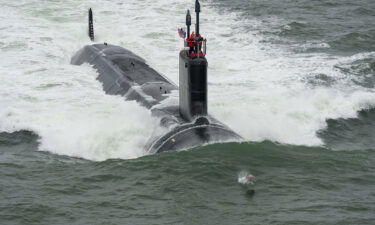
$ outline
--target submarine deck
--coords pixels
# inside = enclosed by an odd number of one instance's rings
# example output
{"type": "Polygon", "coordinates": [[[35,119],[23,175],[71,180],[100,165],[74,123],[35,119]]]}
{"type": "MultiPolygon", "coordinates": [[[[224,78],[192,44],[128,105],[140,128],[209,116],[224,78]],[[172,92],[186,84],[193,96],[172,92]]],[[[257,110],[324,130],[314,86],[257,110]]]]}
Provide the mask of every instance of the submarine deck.
{"type": "Polygon", "coordinates": [[[135,100],[148,108],[150,108],[165,99],[172,90],[177,90],[178,88],[174,83],[147,65],[146,61],[132,52],[119,46],[104,44],[95,44],[93,45],[87,45],[82,49],[72,58],[71,63],[75,65],[80,65],[84,63],[90,63],[99,73],[98,80],[102,82],[104,91],[108,94],[125,96],[127,100],[135,100]]]}

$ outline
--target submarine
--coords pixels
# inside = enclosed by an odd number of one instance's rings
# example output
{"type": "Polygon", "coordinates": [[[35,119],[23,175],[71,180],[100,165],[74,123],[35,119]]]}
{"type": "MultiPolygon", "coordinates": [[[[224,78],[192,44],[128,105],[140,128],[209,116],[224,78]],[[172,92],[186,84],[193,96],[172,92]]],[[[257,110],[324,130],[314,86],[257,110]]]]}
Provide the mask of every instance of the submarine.
{"type": "MultiPolygon", "coordinates": [[[[149,66],[144,59],[125,48],[105,43],[88,45],[79,50],[71,59],[71,64],[76,65],[87,63],[97,70],[98,74],[97,80],[101,81],[105,94],[123,96],[126,101],[136,101],[151,111],[152,116],[157,118],[165,132],[151,136],[144,147],[146,152],[150,154],[188,149],[208,144],[237,141],[243,141],[242,137],[223,123],[208,114],[207,101],[207,71],[208,63],[206,57],[206,40],[200,35],[199,25],[200,2],[196,0],[195,7],[196,19],[195,32],[190,33],[191,19],[190,11],[187,9],[186,20],[186,32],[181,28],[178,32],[184,40],[184,47],[179,53],[179,82],[178,86],[149,66]],[[167,104],[172,92],[179,92],[179,103],[167,104]]],[[[94,41],[93,13],[90,7],[88,19],[88,34],[91,40],[94,41]]]]}

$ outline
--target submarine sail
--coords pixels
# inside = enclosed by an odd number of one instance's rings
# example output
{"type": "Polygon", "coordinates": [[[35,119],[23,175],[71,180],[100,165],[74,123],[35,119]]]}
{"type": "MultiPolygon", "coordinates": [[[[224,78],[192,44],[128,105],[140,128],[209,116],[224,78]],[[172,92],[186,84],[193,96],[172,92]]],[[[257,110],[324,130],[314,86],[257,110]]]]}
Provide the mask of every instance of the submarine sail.
{"type": "MultiPolygon", "coordinates": [[[[197,14],[196,33],[189,31],[185,41],[185,47],[179,54],[179,87],[168,79],[150,67],[141,57],[122,47],[108,44],[94,44],[85,46],[72,57],[71,64],[76,65],[87,63],[93,66],[99,74],[97,78],[102,84],[106,94],[124,96],[126,100],[134,100],[143,106],[151,110],[153,116],[160,120],[160,126],[166,128],[166,133],[150,138],[144,149],[150,154],[167,151],[173,151],[191,148],[212,143],[235,141],[239,141],[243,139],[227,126],[208,114],[207,109],[207,61],[205,57],[205,41],[199,33],[199,18],[200,6],[197,0],[195,10],[197,14]],[[179,104],[166,105],[160,103],[168,98],[172,91],[179,91],[179,104]]],[[[90,8],[89,19],[89,30],[93,31],[92,12],[90,8]]],[[[191,19],[188,11],[186,24],[190,30],[191,19]]],[[[94,33],[89,31],[90,39],[94,40],[94,33]]]]}

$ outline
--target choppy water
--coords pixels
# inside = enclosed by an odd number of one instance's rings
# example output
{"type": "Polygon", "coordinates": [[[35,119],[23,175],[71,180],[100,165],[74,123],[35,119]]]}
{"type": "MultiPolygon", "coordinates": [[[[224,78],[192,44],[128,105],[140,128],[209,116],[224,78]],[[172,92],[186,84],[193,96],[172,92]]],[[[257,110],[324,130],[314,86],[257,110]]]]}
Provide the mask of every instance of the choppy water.
{"type": "Polygon", "coordinates": [[[119,1],[21,1],[16,2],[2,1],[0,13],[0,224],[373,224],[375,220],[375,131],[375,95],[374,90],[375,78],[375,2],[370,0],[350,1],[322,1],[220,0],[202,1],[202,31],[208,39],[209,83],[209,111],[247,139],[246,143],[217,144],[183,152],[145,156],[142,146],[158,125],[148,111],[133,102],[125,102],[119,97],[105,95],[96,79],[96,72],[88,66],[80,67],[69,65],[70,57],[82,46],[89,43],[86,34],[86,12],[89,7],[93,7],[97,39],[129,48],[147,60],[150,65],[177,82],[177,55],[182,43],[177,34],[177,27],[183,26],[185,9],[193,7],[193,1],[149,0],[127,2],[119,1]],[[237,182],[241,173],[256,175],[255,193],[252,197],[245,192],[250,188],[237,182]]]}

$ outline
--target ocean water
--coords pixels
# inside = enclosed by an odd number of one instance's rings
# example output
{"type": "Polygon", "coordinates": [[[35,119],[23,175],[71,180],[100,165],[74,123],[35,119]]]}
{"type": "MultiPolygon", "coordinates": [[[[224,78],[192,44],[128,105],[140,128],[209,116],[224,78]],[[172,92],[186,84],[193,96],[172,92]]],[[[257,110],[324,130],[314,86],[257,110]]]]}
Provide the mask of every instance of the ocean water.
{"type": "Polygon", "coordinates": [[[105,95],[100,84],[96,79],[97,72],[88,65],[74,66],[69,63],[73,54],[83,46],[90,43],[87,37],[87,9],[93,7],[96,41],[124,46],[145,58],[152,67],[178,84],[178,53],[183,43],[177,34],[177,28],[184,26],[186,8],[194,9],[194,1],[151,0],[127,1],[90,1],[22,0],[15,2],[1,0],[0,22],[0,224],[375,224],[375,2],[371,0],[348,1],[318,0],[314,1],[270,0],[202,0],[201,31],[208,39],[209,85],[209,112],[243,136],[246,142],[208,145],[187,151],[148,155],[142,148],[159,122],[145,109],[133,102],[125,102],[121,97],[105,95]],[[243,184],[244,177],[250,174],[256,177],[255,184],[243,184]]]}

